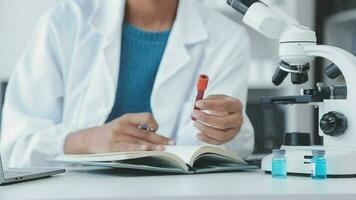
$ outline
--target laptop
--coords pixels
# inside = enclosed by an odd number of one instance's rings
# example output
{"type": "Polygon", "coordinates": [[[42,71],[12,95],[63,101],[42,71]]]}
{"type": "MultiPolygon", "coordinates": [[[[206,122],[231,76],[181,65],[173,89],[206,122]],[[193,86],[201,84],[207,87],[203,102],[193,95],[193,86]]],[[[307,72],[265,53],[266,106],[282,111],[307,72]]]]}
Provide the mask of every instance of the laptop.
{"type": "Polygon", "coordinates": [[[39,169],[33,168],[34,169],[26,168],[14,168],[4,169],[2,165],[1,156],[0,157],[0,185],[4,185],[9,184],[26,181],[32,180],[49,177],[55,175],[61,174],[65,172],[65,169],[53,169],[37,168],[39,169]]]}

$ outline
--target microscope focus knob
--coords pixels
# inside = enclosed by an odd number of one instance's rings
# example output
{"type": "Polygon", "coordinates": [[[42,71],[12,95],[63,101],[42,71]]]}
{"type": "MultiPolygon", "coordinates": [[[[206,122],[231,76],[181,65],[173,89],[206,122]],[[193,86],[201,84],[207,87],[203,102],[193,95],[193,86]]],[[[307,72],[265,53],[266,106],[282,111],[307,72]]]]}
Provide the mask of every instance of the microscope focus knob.
{"type": "Polygon", "coordinates": [[[337,112],[329,112],[323,116],[320,122],[320,127],[324,134],[334,137],[336,137],[344,134],[348,126],[348,124],[346,116],[344,114],[337,112]]]}

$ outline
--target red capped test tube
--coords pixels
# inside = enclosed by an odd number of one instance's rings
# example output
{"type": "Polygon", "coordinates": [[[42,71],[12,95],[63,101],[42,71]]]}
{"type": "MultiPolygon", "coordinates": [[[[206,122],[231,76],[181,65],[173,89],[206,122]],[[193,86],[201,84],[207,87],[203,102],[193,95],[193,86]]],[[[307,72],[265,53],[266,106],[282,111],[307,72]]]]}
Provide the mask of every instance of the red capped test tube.
{"type": "MultiPolygon", "coordinates": [[[[197,101],[202,100],[204,97],[205,90],[207,89],[208,84],[209,80],[209,76],[205,75],[206,74],[201,74],[199,77],[197,84],[197,94],[194,106],[194,110],[200,110],[200,109],[196,107],[196,105],[197,101]]],[[[195,121],[196,121],[196,118],[192,117],[192,120],[195,121]]]]}

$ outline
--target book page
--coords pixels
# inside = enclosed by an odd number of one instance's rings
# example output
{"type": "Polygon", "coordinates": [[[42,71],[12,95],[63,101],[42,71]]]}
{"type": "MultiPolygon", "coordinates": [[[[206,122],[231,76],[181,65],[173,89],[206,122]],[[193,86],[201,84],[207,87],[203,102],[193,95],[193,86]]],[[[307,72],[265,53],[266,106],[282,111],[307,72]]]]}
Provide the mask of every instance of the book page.
{"type": "Polygon", "coordinates": [[[56,157],[53,161],[66,162],[86,163],[91,162],[92,164],[95,162],[120,162],[123,164],[125,163],[133,165],[133,164],[140,165],[147,165],[151,164],[152,166],[157,165],[162,165],[161,168],[164,165],[167,165],[167,167],[172,167],[173,165],[187,171],[189,170],[186,164],[178,155],[172,154],[168,152],[156,151],[136,151],[132,152],[119,152],[111,153],[91,154],[61,155],[56,157]],[[143,164],[138,161],[142,160],[146,160],[148,159],[150,163],[143,164]]]}
{"type": "Polygon", "coordinates": [[[167,148],[165,152],[168,152],[176,155],[182,159],[186,163],[192,167],[193,167],[195,161],[200,158],[205,157],[213,157],[208,155],[215,155],[213,154],[220,155],[220,160],[221,162],[233,159],[234,160],[241,163],[242,164],[248,164],[236,154],[230,151],[223,149],[220,147],[208,145],[202,145],[200,146],[167,146],[167,148]],[[224,160],[223,157],[227,157],[224,160]]]}
{"type": "Polygon", "coordinates": [[[171,153],[176,155],[182,159],[186,164],[190,164],[191,162],[191,160],[198,151],[199,149],[203,147],[204,146],[166,146],[166,148],[165,152],[171,153]]]}
{"type": "Polygon", "coordinates": [[[119,152],[111,153],[93,154],[71,155],[61,155],[56,158],[55,161],[64,162],[85,164],[101,166],[106,166],[120,168],[135,169],[152,171],[156,171],[176,173],[189,173],[190,168],[187,165],[193,168],[195,172],[210,172],[215,170],[220,171],[235,169],[246,163],[235,153],[225,150],[220,147],[207,145],[198,145],[196,146],[166,146],[166,151],[149,151],[119,152]]]}

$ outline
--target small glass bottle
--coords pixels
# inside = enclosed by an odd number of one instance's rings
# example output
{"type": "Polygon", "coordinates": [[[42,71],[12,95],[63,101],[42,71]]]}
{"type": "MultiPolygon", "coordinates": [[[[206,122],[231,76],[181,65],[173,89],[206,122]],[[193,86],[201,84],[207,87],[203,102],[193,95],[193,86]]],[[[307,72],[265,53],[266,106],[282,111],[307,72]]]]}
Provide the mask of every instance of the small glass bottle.
{"type": "Polygon", "coordinates": [[[313,150],[312,153],[313,157],[311,160],[311,175],[312,179],[323,180],[321,179],[326,179],[327,175],[326,170],[326,160],[324,156],[325,155],[325,151],[323,150],[313,150]]]}
{"type": "Polygon", "coordinates": [[[285,155],[286,151],[281,149],[275,149],[273,150],[272,167],[272,177],[275,178],[280,178],[282,179],[287,178],[287,163],[285,155]]]}

